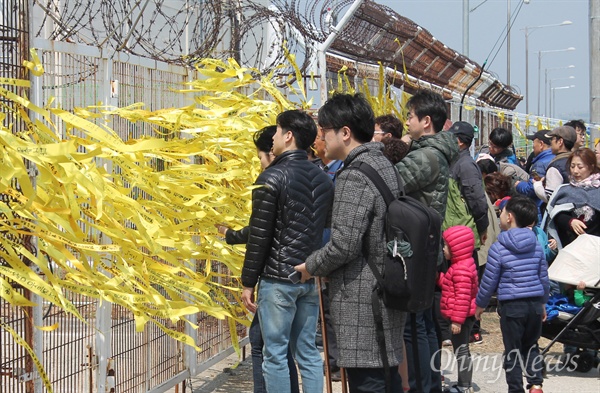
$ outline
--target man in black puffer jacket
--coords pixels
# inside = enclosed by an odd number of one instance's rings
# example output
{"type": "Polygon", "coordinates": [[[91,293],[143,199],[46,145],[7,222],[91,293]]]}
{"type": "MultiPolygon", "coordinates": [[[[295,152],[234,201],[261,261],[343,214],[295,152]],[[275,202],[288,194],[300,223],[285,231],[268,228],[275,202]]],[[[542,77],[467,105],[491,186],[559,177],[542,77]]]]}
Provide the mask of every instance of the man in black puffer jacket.
{"type": "Polygon", "coordinates": [[[290,392],[290,381],[286,355],[290,346],[299,365],[304,391],[320,393],[323,389],[322,360],[315,343],[316,326],[319,309],[318,293],[314,280],[304,283],[290,279],[296,265],[303,263],[311,253],[320,247],[323,231],[333,198],[333,184],[328,175],[308,160],[306,151],[314,141],[317,134],[316,124],[307,113],[296,110],[289,110],[277,115],[277,131],[273,138],[273,152],[276,157],[266,170],[258,177],[252,197],[252,214],[250,220],[250,230],[242,274],[242,300],[247,309],[252,312],[258,311],[264,342],[263,371],[268,392],[290,392]],[[258,299],[254,303],[254,289],[260,276],[258,299]]]}

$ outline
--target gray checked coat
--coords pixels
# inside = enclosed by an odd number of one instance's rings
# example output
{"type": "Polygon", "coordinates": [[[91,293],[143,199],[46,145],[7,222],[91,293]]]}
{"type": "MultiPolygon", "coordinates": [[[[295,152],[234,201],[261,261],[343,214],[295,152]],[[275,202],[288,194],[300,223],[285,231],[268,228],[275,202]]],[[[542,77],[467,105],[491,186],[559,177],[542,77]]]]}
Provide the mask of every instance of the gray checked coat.
{"type": "MultiPolygon", "coordinates": [[[[331,221],[331,239],[324,247],[310,255],[306,262],[307,271],[314,275],[329,278],[330,308],[339,350],[338,366],[348,368],[383,368],[381,356],[377,341],[371,301],[371,295],[376,281],[368,264],[366,258],[371,258],[382,270],[385,248],[384,219],[386,208],[384,200],[374,185],[363,173],[352,169],[344,169],[337,174],[331,221]]],[[[363,161],[375,168],[390,187],[394,195],[398,195],[397,179],[394,167],[382,154],[383,143],[375,142],[364,144],[352,150],[344,162],[345,168],[353,161],[363,161]]],[[[390,366],[397,365],[402,359],[403,334],[405,313],[388,309],[382,305],[384,316],[384,327],[388,359],[390,366]]]]}

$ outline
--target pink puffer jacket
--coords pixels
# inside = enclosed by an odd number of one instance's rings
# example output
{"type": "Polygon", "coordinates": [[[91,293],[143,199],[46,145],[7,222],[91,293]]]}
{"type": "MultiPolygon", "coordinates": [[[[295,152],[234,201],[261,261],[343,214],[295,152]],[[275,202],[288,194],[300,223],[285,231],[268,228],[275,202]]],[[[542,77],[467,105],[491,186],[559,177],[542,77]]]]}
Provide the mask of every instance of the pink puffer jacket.
{"type": "Polygon", "coordinates": [[[453,226],[444,231],[443,236],[444,242],[449,246],[452,257],[450,266],[447,272],[439,275],[438,284],[442,288],[441,297],[441,314],[452,322],[462,325],[467,317],[474,315],[476,307],[475,300],[478,289],[478,282],[477,269],[473,258],[473,254],[475,241],[473,232],[469,227],[463,226],[453,226]]]}

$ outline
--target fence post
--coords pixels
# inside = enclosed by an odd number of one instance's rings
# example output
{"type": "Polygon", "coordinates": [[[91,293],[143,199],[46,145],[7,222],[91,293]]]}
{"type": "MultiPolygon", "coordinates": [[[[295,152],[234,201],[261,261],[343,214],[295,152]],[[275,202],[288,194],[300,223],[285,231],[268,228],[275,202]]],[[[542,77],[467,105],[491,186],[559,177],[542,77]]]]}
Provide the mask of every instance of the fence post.
{"type": "MultiPolygon", "coordinates": [[[[30,295],[29,300],[35,304],[32,308],[31,323],[34,327],[31,332],[31,342],[29,342],[35,355],[43,365],[44,336],[43,332],[34,326],[43,326],[43,313],[44,301],[42,297],[32,292],[28,291],[30,295]]],[[[30,73],[30,84],[31,82],[30,92],[31,102],[41,107],[44,107],[42,88],[43,82],[42,77],[36,77],[30,73]]],[[[37,370],[32,370],[30,375],[32,387],[34,393],[43,393],[43,383],[37,370]]],[[[33,187],[36,187],[37,168],[33,163],[29,163],[29,176],[33,187]]],[[[29,113],[32,123],[41,116],[33,111],[29,113]]],[[[37,251],[38,245],[37,239],[34,235],[31,240],[37,251]]],[[[23,52],[28,53],[29,48],[23,52]]],[[[39,268],[37,272],[39,275],[39,268]]]]}
{"type": "MultiPolygon", "coordinates": [[[[97,308],[96,325],[97,330],[96,337],[96,359],[97,363],[96,384],[96,391],[99,393],[115,393],[116,387],[114,364],[111,360],[112,354],[112,304],[107,301],[100,301],[97,308]]],[[[99,63],[101,68],[99,74],[104,76],[99,86],[98,96],[106,106],[111,103],[111,85],[113,60],[103,53],[99,63]]],[[[107,173],[112,173],[112,168],[110,162],[106,162],[109,167],[106,168],[107,173]]],[[[100,243],[106,242],[106,239],[99,238],[100,243]]],[[[90,363],[94,360],[90,358],[90,363]]]]}

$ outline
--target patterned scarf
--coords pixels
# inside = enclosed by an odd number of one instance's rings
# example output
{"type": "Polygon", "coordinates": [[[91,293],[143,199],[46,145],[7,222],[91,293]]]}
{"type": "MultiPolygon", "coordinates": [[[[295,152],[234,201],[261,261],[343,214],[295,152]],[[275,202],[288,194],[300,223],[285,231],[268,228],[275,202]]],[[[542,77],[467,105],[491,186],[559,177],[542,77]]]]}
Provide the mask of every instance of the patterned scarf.
{"type": "MultiPolygon", "coordinates": [[[[569,183],[574,187],[579,188],[586,190],[590,190],[600,188],[600,173],[595,173],[578,182],[573,180],[569,183]]],[[[593,217],[596,212],[593,208],[588,205],[585,205],[577,207],[573,210],[574,215],[579,218],[586,222],[590,221],[593,217]]]]}
{"type": "Polygon", "coordinates": [[[600,173],[596,173],[592,174],[586,178],[580,181],[571,180],[570,184],[575,187],[584,188],[600,188],[600,173]]]}

